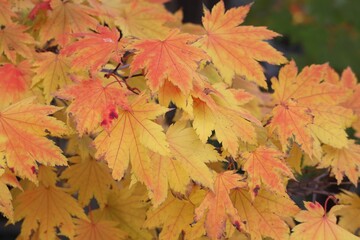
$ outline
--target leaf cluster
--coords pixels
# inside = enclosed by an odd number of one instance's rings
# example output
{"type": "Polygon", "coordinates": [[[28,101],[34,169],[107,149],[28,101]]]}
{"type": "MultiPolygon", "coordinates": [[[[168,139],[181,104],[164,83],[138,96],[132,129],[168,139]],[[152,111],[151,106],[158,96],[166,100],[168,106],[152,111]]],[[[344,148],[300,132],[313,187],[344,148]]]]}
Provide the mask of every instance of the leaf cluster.
{"type": "Polygon", "coordinates": [[[340,204],[327,211],[327,201],[323,207],[317,202],[304,202],[306,210],[300,210],[285,188],[308,166],[324,169],[341,184],[345,178],[356,186],[360,175],[360,146],[348,137],[346,130],[351,127],[358,133],[360,129],[359,87],[355,75],[349,67],[340,76],[327,64],[308,66],[299,71],[294,60],[289,61],[266,41],[280,35],[266,28],[241,25],[252,5],[225,10],[223,1],[216,4],[212,10],[205,9],[201,26],[181,23],[181,16],[167,12],[159,0],[112,1],[98,0],[61,0],[25,1],[1,1],[0,57],[0,211],[11,223],[22,221],[19,239],[54,239],[64,236],[70,239],[234,239],[359,239],[354,234],[359,227],[359,213],[358,195],[347,191],[339,194],[340,204]],[[266,92],[267,84],[260,61],[282,66],[278,77],[271,79],[273,93],[266,92]],[[173,116],[170,125],[165,113],[171,112],[173,116]]]}

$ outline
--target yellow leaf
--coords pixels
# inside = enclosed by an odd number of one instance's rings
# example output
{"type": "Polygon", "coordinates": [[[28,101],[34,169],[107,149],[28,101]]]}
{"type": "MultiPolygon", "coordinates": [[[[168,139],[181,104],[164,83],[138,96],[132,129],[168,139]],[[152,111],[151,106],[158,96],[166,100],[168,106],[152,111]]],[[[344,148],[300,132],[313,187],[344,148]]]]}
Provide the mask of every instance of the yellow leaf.
{"type": "Polygon", "coordinates": [[[122,231],[116,227],[117,223],[115,222],[104,220],[95,220],[79,219],[75,219],[75,235],[74,240],[116,240],[127,239],[127,234],[122,231]]]}
{"type": "MultiPolygon", "coordinates": [[[[195,208],[194,204],[197,204],[188,200],[180,200],[169,194],[165,202],[158,207],[150,209],[147,213],[147,218],[144,224],[144,227],[151,228],[162,226],[162,229],[159,236],[159,239],[177,239],[183,230],[185,234],[185,239],[196,239],[205,233],[203,226],[199,223],[193,226],[189,226],[193,221],[193,215],[195,208]],[[194,228],[200,228],[195,233],[194,228]]],[[[202,199],[203,195],[201,191],[197,190],[191,194],[198,194],[202,199]]]]}
{"type": "MultiPolygon", "coordinates": [[[[170,151],[169,150],[165,135],[161,126],[152,121],[154,119],[159,115],[165,113],[167,109],[151,102],[147,102],[146,95],[139,95],[131,104],[131,110],[119,110],[118,118],[111,127],[109,131],[104,131],[99,134],[94,141],[95,147],[97,149],[96,158],[104,157],[107,162],[109,167],[113,170],[112,175],[115,179],[121,179],[128,167],[130,159],[135,167],[135,170],[143,168],[138,164],[148,164],[144,167],[142,172],[135,172],[137,178],[143,178],[142,173],[151,174],[149,171],[149,158],[147,152],[150,149],[162,155],[168,155],[170,151]]],[[[146,184],[151,187],[152,183],[148,182],[146,184]]]]}
{"type": "Polygon", "coordinates": [[[50,4],[52,9],[49,14],[42,26],[40,28],[39,34],[40,40],[44,43],[51,39],[55,39],[57,43],[63,46],[68,42],[69,34],[74,33],[82,33],[87,32],[89,28],[94,30],[98,24],[97,20],[89,15],[92,13],[90,8],[85,6],[81,4],[77,4],[70,1],[52,0],[50,4]]]}
{"type": "Polygon", "coordinates": [[[150,197],[152,198],[155,207],[165,200],[169,186],[173,191],[185,194],[190,179],[210,189],[213,189],[214,180],[213,179],[213,173],[204,163],[217,161],[219,157],[217,153],[210,144],[204,144],[200,141],[193,128],[189,127],[186,127],[186,122],[182,122],[180,121],[170,126],[166,134],[166,138],[169,144],[170,151],[172,154],[168,157],[163,157],[156,154],[152,154],[151,159],[153,164],[152,175],[153,176],[154,188],[152,189],[150,197]]]}
{"type": "Polygon", "coordinates": [[[28,178],[33,181],[36,181],[35,169],[37,169],[36,161],[48,165],[67,165],[67,159],[61,154],[61,150],[50,140],[46,138],[49,132],[54,136],[60,136],[68,132],[64,123],[52,117],[46,116],[59,110],[57,107],[37,104],[33,103],[35,98],[28,98],[7,107],[0,112],[0,136],[6,140],[0,142],[0,149],[4,151],[7,162],[9,168],[14,168],[15,173],[20,176],[28,178]]]}
{"type": "Polygon", "coordinates": [[[353,240],[360,239],[343,228],[336,224],[337,220],[334,214],[337,210],[341,209],[344,206],[334,206],[327,214],[323,207],[317,202],[314,203],[310,202],[304,202],[305,206],[307,210],[303,210],[294,217],[296,221],[300,222],[300,224],[294,227],[291,236],[290,240],[306,240],[310,239],[325,240],[338,240],[340,239],[353,240]]]}
{"type": "Polygon", "coordinates": [[[285,194],[286,189],[286,185],[285,178],[294,178],[293,174],[283,160],[283,154],[278,150],[263,146],[259,146],[257,149],[252,152],[247,152],[243,153],[243,157],[245,161],[243,168],[247,173],[249,177],[248,180],[248,185],[250,189],[250,194],[253,200],[257,196],[258,192],[261,188],[262,182],[268,190],[274,191],[281,194],[285,194]]]}
{"type": "Polygon", "coordinates": [[[146,201],[147,197],[146,193],[146,189],[138,184],[136,184],[129,189],[126,185],[124,189],[118,190],[114,190],[109,193],[105,206],[103,209],[96,210],[92,212],[96,219],[108,220],[119,223],[119,228],[129,234],[132,239],[152,239],[150,232],[144,229],[143,226],[145,220],[146,214],[147,209],[149,205],[146,201]]]}
{"type": "Polygon", "coordinates": [[[67,74],[68,74],[70,68],[70,64],[69,59],[65,58],[63,54],[55,54],[51,52],[47,52],[43,53],[39,53],[37,56],[37,61],[32,65],[36,67],[35,71],[36,75],[32,79],[32,86],[41,83],[43,87],[43,90],[47,104],[49,104],[53,98],[53,93],[58,90],[58,89],[70,84],[72,82],[67,74]]]}
{"type": "Polygon", "coordinates": [[[70,186],[69,192],[74,193],[78,191],[78,201],[81,206],[85,206],[89,204],[90,200],[95,197],[100,207],[104,206],[108,192],[110,191],[110,187],[115,184],[113,179],[107,166],[103,162],[97,161],[90,157],[83,159],[79,157],[74,157],[69,160],[75,164],[66,169],[61,173],[61,178],[67,179],[70,186]]]}
{"type": "Polygon", "coordinates": [[[197,222],[206,214],[205,225],[206,232],[208,237],[212,239],[218,239],[222,237],[224,233],[227,219],[239,230],[244,229],[244,225],[240,217],[236,208],[234,207],[229,195],[231,190],[237,188],[244,188],[246,185],[246,183],[241,181],[243,177],[231,171],[225,171],[227,172],[220,173],[216,176],[214,191],[208,191],[203,201],[200,206],[195,209],[195,214],[194,221],[197,222]]]}
{"type": "Polygon", "coordinates": [[[254,201],[248,191],[243,189],[235,189],[231,194],[231,198],[236,209],[237,209],[242,221],[246,222],[246,231],[251,235],[251,239],[262,239],[262,237],[270,237],[273,239],[288,239],[290,232],[288,227],[283,218],[289,216],[296,214],[299,210],[297,206],[291,201],[289,197],[276,194],[267,191],[261,190],[254,201]]]}
{"type": "Polygon", "coordinates": [[[206,33],[199,41],[202,47],[211,57],[212,61],[226,82],[230,84],[235,74],[241,75],[265,88],[267,88],[262,68],[257,61],[265,61],[274,64],[278,64],[285,63],[287,60],[283,57],[281,53],[277,51],[263,40],[269,40],[279,35],[269,30],[264,27],[240,26],[250,9],[250,5],[232,9],[225,11],[224,3],[221,1],[213,7],[211,12],[206,9],[202,20],[206,33]]]}
{"type": "MultiPolygon", "coordinates": [[[[60,231],[60,233],[70,238],[74,236],[74,226],[71,215],[81,218],[87,218],[82,209],[78,204],[75,199],[63,191],[63,189],[53,185],[43,185],[41,180],[39,186],[26,189],[16,197],[14,205],[15,208],[14,215],[16,221],[23,219],[22,228],[22,235],[28,237],[31,235],[32,231],[39,230],[39,239],[54,239],[56,235],[56,226],[60,231]]],[[[43,170],[39,169],[39,174],[43,170]]]]}
{"type": "Polygon", "coordinates": [[[355,193],[349,192],[351,191],[342,190],[342,193],[336,195],[337,199],[339,199],[339,203],[345,206],[334,213],[339,216],[340,216],[339,225],[344,228],[355,234],[356,232],[358,236],[359,234],[358,230],[360,229],[360,197],[355,193]]]}
{"type": "Polygon", "coordinates": [[[331,171],[335,176],[337,180],[338,184],[340,184],[345,174],[353,184],[357,186],[360,175],[360,145],[355,144],[353,140],[349,140],[348,146],[339,149],[326,145],[323,146],[324,153],[324,157],[320,163],[319,168],[324,167],[331,167],[331,171]]]}

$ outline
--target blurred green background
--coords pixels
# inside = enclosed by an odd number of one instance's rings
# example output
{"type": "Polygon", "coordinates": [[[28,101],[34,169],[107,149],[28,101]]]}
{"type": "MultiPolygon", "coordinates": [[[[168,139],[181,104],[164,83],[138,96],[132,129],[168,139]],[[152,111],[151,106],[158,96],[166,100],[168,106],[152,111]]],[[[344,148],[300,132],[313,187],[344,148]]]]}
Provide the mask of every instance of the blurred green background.
{"type": "MultiPolygon", "coordinates": [[[[255,0],[245,24],[268,26],[268,28],[277,32],[284,36],[276,39],[277,46],[285,53],[287,57],[295,59],[299,67],[316,63],[322,63],[329,62],[332,67],[339,72],[340,72],[349,65],[359,78],[360,74],[360,0],[255,0]]],[[[239,3],[242,1],[230,1],[239,3]]]]}

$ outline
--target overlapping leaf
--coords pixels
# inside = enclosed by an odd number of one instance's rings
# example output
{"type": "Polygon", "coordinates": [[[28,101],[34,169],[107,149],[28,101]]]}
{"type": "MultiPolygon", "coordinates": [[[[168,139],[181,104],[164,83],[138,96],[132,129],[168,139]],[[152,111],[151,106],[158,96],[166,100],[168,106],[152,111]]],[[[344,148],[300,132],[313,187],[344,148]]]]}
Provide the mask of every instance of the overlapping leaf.
{"type": "Polygon", "coordinates": [[[353,140],[349,140],[349,143],[347,147],[339,148],[335,148],[327,145],[323,146],[324,153],[324,157],[320,163],[319,167],[331,167],[331,171],[335,176],[337,180],[338,184],[340,184],[344,177],[346,175],[353,184],[357,186],[360,175],[360,145],[355,144],[353,140]]]}
{"type": "Polygon", "coordinates": [[[250,193],[253,200],[258,193],[258,191],[263,183],[267,189],[277,192],[281,194],[285,194],[285,183],[284,178],[287,177],[294,178],[294,177],[291,171],[282,160],[283,154],[277,150],[265,146],[261,146],[251,152],[246,152],[242,155],[245,160],[243,168],[247,173],[249,177],[248,181],[248,185],[250,189],[250,193]]]}
{"type": "Polygon", "coordinates": [[[8,63],[0,67],[0,72],[1,76],[0,83],[0,95],[1,93],[0,107],[4,107],[11,103],[13,103],[21,99],[26,96],[29,91],[29,87],[31,83],[31,79],[32,75],[29,62],[24,61],[16,65],[8,63]]]}
{"type": "Polygon", "coordinates": [[[64,123],[52,117],[46,116],[59,110],[58,107],[43,105],[34,103],[34,98],[28,98],[7,107],[0,112],[0,138],[5,139],[0,141],[0,151],[4,152],[7,162],[8,167],[13,169],[17,175],[31,179],[32,181],[36,181],[35,169],[37,169],[36,161],[40,163],[53,166],[56,165],[67,165],[67,159],[61,154],[61,150],[50,140],[46,138],[49,132],[54,136],[60,136],[68,132],[64,123]]]}
{"type": "Polygon", "coordinates": [[[78,192],[78,201],[81,206],[85,206],[89,204],[90,201],[94,196],[101,207],[105,204],[107,195],[110,190],[111,186],[115,184],[113,179],[108,168],[104,163],[96,161],[96,160],[90,157],[83,159],[79,157],[75,157],[71,159],[74,164],[68,168],[61,174],[61,178],[68,179],[68,183],[71,185],[69,191],[74,192],[78,192]]]}
{"type": "Polygon", "coordinates": [[[293,240],[318,239],[321,240],[335,240],[342,239],[351,240],[360,239],[343,228],[337,225],[337,221],[334,212],[342,208],[344,206],[334,206],[327,214],[323,207],[317,202],[314,203],[310,202],[304,202],[305,206],[307,210],[303,210],[295,216],[295,219],[301,223],[293,228],[293,232],[290,239],[293,240]]]}
{"type": "Polygon", "coordinates": [[[145,221],[146,213],[147,209],[149,205],[146,201],[147,197],[146,193],[145,188],[137,184],[129,189],[128,186],[124,186],[124,189],[120,190],[115,190],[108,194],[106,203],[104,208],[97,210],[93,211],[94,216],[96,219],[112,221],[118,223],[119,228],[127,233],[133,239],[142,239],[147,240],[153,239],[149,231],[143,228],[143,225],[145,221]]]}
{"type": "Polygon", "coordinates": [[[44,185],[40,177],[40,182],[39,186],[29,188],[25,191],[17,196],[15,200],[15,220],[18,221],[24,219],[22,226],[22,235],[29,238],[33,231],[38,230],[40,239],[55,239],[56,233],[55,227],[59,228],[61,233],[62,234],[71,238],[74,236],[74,224],[71,216],[75,216],[86,220],[86,216],[83,211],[74,198],[67,194],[60,188],[54,185],[55,181],[55,173],[50,173],[50,176],[45,176],[52,179],[53,184],[46,180],[44,185]]]}
{"type": "Polygon", "coordinates": [[[242,220],[246,222],[247,230],[251,237],[251,239],[262,239],[262,237],[270,237],[273,239],[288,239],[290,232],[289,228],[283,218],[295,215],[299,210],[289,197],[287,197],[271,193],[267,191],[260,190],[254,201],[248,191],[244,189],[236,189],[230,195],[234,205],[238,212],[242,220]]]}
{"type": "Polygon", "coordinates": [[[36,74],[32,79],[32,86],[41,83],[44,93],[46,101],[49,104],[53,98],[53,93],[59,89],[63,87],[72,83],[69,76],[68,76],[70,68],[70,61],[62,54],[55,54],[51,52],[41,53],[37,54],[37,61],[32,65],[37,68],[34,70],[36,74]]]}
{"type": "Polygon", "coordinates": [[[151,171],[151,162],[148,153],[149,149],[162,155],[169,155],[169,144],[167,143],[165,135],[161,126],[151,121],[168,110],[152,102],[147,102],[147,96],[143,94],[134,99],[130,104],[130,109],[126,110],[119,109],[118,114],[118,118],[111,127],[108,132],[104,131],[98,135],[94,142],[97,150],[96,155],[97,158],[103,157],[107,162],[109,166],[112,170],[112,174],[115,179],[121,179],[128,167],[129,161],[131,160],[133,171],[138,180],[145,183],[150,189],[152,188],[151,171]]]}
{"type": "Polygon", "coordinates": [[[239,145],[239,139],[245,142],[252,144],[256,144],[256,138],[255,129],[252,122],[258,125],[262,124],[245,109],[239,106],[243,104],[240,99],[237,99],[236,92],[226,89],[223,84],[213,86],[209,84],[197,84],[194,85],[193,102],[193,108],[194,118],[193,125],[202,142],[205,143],[211,135],[213,130],[215,130],[216,136],[219,141],[228,152],[234,156],[236,156],[239,145]]]}
{"type": "Polygon", "coordinates": [[[121,34],[116,28],[110,29],[107,27],[97,26],[97,33],[78,33],[72,34],[74,37],[83,38],[71,44],[66,46],[61,52],[63,54],[72,56],[72,67],[70,68],[77,70],[90,69],[91,72],[98,70],[101,66],[106,64],[109,60],[113,60],[117,63],[121,63],[121,58],[124,53],[124,44],[125,40],[120,38],[121,34]]]}
{"type": "Polygon", "coordinates": [[[127,239],[127,234],[116,227],[117,223],[115,222],[104,220],[96,220],[78,219],[74,219],[75,225],[75,235],[74,239],[77,240],[116,240],[127,239]]]}
{"type": "Polygon", "coordinates": [[[85,80],[80,82],[75,85],[70,86],[56,93],[56,96],[60,98],[73,101],[66,110],[67,112],[72,114],[76,122],[76,128],[80,135],[80,136],[86,133],[90,133],[96,129],[101,123],[103,126],[107,126],[111,123],[108,121],[115,119],[117,114],[117,106],[120,106],[127,110],[129,109],[126,96],[126,92],[124,89],[111,85],[103,86],[102,81],[96,77],[95,79],[85,80]]]}
{"type": "Polygon", "coordinates": [[[133,48],[137,51],[131,64],[131,73],[144,69],[146,78],[148,79],[148,85],[152,91],[157,91],[163,85],[165,80],[168,80],[178,87],[184,94],[188,94],[193,85],[193,80],[198,73],[196,71],[200,61],[208,59],[208,57],[202,50],[191,45],[194,42],[199,38],[197,36],[179,32],[179,30],[172,30],[166,37],[159,39],[148,39],[139,41],[133,44],[133,48]]]}
{"type": "Polygon", "coordinates": [[[219,157],[216,151],[209,145],[205,145],[200,141],[193,128],[189,127],[186,127],[186,122],[178,122],[168,128],[166,135],[166,139],[169,144],[169,147],[171,154],[170,156],[161,156],[158,154],[153,154],[151,157],[152,162],[154,183],[151,194],[153,198],[153,202],[155,207],[165,200],[168,190],[168,185],[173,190],[184,194],[190,179],[210,189],[213,189],[213,183],[214,183],[212,171],[204,163],[217,161],[219,157]]]}
{"type": "Polygon", "coordinates": [[[213,7],[211,12],[205,9],[205,14],[202,20],[206,33],[199,42],[201,46],[211,57],[213,63],[227,83],[231,83],[235,74],[245,76],[248,80],[253,81],[263,87],[267,88],[263,71],[261,65],[256,61],[265,61],[274,64],[278,64],[285,63],[287,60],[283,57],[281,53],[277,51],[263,40],[268,40],[278,36],[278,34],[263,27],[243,26],[239,26],[243,21],[250,9],[250,5],[231,9],[225,12],[225,7],[222,0],[213,7]]]}
{"type": "Polygon", "coordinates": [[[214,191],[208,191],[203,201],[200,206],[195,209],[195,214],[194,221],[197,222],[206,215],[205,223],[206,235],[213,239],[218,239],[222,237],[224,233],[226,224],[228,220],[239,230],[244,229],[244,225],[239,215],[237,210],[234,206],[231,200],[229,195],[231,190],[237,188],[242,188],[246,187],[246,183],[240,181],[244,178],[231,171],[225,171],[227,172],[220,173],[216,176],[214,191]]]}
{"type": "Polygon", "coordinates": [[[17,63],[17,54],[18,54],[27,59],[32,58],[33,52],[31,49],[30,45],[34,44],[34,39],[30,34],[26,33],[27,27],[11,23],[5,26],[0,29],[0,53],[3,54],[3,52],[12,63],[17,63]]]}
{"type": "Polygon", "coordinates": [[[327,65],[314,65],[304,68],[297,76],[297,70],[294,61],[282,68],[279,74],[279,81],[273,81],[275,107],[272,112],[272,118],[269,125],[271,133],[277,133],[284,152],[288,148],[288,139],[294,139],[310,157],[321,158],[321,154],[320,141],[336,147],[341,147],[346,145],[347,139],[344,129],[349,119],[353,118],[351,111],[341,108],[340,103],[346,98],[347,90],[325,80],[324,82],[327,65]],[[337,113],[334,118],[334,112],[337,113]]]}
{"type": "Polygon", "coordinates": [[[90,8],[85,6],[85,5],[74,3],[70,1],[52,0],[50,4],[51,9],[48,13],[47,17],[43,24],[40,28],[39,34],[40,40],[44,43],[51,39],[55,39],[55,41],[61,45],[68,43],[69,38],[69,34],[74,33],[81,33],[88,32],[88,29],[95,29],[98,24],[96,19],[91,16],[92,12],[90,8]]]}
{"type": "Polygon", "coordinates": [[[198,200],[203,198],[203,193],[198,190],[193,192],[189,200],[181,200],[176,198],[170,194],[169,195],[164,203],[159,207],[150,209],[147,213],[147,218],[144,224],[144,226],[148,228],[152,228],[162,226],[162,229],[159,236],[159,239],[177,239],[183,230],[185,234],[185,239],[197,239],[205,233],[204,227],[202,226],[203,222],[200,222],[192,226],[190,225],[193,221],[193,215],[195,208],[194,204],[196,204],[198,200]]]}
{"type": "MultiPolygon", "coordinates": [[[[360,196],[355,193],[348,191],[344,190],[343,189],[341,193],[336,195],[337,199],[339,199],[339,203],[345,206],[334,213],[339,216],[340,216],[338,224],[342,227],[348,230],[353,233],[356,233],[360,227],[360,196]]],[[[359,235],[358,232],[357,235],[359,235]]]]}

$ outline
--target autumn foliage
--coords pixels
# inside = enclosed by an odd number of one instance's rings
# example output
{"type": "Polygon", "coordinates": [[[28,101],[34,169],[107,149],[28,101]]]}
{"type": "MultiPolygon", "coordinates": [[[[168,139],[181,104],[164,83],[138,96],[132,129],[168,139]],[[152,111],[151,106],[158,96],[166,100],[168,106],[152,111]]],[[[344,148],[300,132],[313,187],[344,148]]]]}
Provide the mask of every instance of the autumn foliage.
{"type": "Polygon", "coordinates": [[[346,131],[350,128],[360,132],[360,85],[349,67],[339,76],[328,64],[312,65],[299,70],[293,60],[288,60],[267,41],[280,35],[266,28],[241,25],[252,5],[226,10],[222,1],[209,10],[205,8],[201,26],[181,23],[181,13],[168,13],[159,0],[112,1],[100,0],[72,0],[14,1],[0,0],[0,61],[0,212],[12,223],[23,220],[19,239],[57,239],[60,235],[72,239],[204,239],[263,239],[360,239],[355,235],[360,226],[360,197],[346,190],[336,196],[340,202],[329,210],[328,203],[335,196],[330,196],[324,207],[319,202],[306,202],[300,207],[289,197],[287,183],[296,179],[305,167],[324,169],[340,183],[345,179],[356,186],[360,175],[360,146],[350,139],[346,131]],[[282,66],[278,76],[272,79],[269,90],[260,61],[282,66]],[[174,113],[171,119],[166,113],[174,113]]]}

